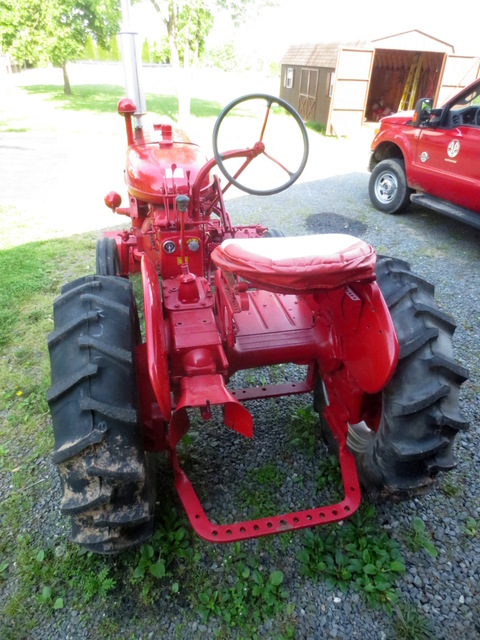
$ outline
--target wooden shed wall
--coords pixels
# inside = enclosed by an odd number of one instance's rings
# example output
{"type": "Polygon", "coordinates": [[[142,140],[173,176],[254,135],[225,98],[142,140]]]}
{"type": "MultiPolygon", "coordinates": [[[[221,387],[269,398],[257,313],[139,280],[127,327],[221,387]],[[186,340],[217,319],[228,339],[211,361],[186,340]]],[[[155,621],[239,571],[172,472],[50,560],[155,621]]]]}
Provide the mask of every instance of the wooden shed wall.
{"type": "Polygon", "coordinates": [[[280,97],[285,100],[301,113],[299,114],[306,120],[319,123],[325,125],[327,121],[330,102],[329,92],[331,77],[335,70],[335,67],[324,68],[300,66],[301,65],[282,64],[281,73],[281,78],[280,97]],[[305,75],[307,71],[311,74],[316,74],[316,86],[314,110],[306,118],[301,107],[302,103],[301,97],[302,93],[301,89],[305,90],[305,75]],[[286,76],[288,68],[293,70],[293,85],[290,89],[286,85],[286,76]],[[301,82],[302,78],[303,71],[303,83],[301,82]]]}

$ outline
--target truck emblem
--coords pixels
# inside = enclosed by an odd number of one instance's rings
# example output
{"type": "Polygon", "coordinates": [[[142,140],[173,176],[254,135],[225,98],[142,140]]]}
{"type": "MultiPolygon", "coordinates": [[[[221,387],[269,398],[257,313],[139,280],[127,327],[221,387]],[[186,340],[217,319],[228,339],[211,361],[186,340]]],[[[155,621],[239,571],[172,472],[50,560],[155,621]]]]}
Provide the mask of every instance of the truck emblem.
{"type": "Polygon", "coordinates": [[[424,163],[428,161],[429,160],[429,156],[427,152],[425,151],[421,153],[420,158],[421,162],[424,163]]]}
{"type": "Polygon", "coordinates": [[[460,143],[457,139],[453,139],[448,145],[447,150],[448,155],[450,158],[454,158],[458,155],[460,148],[460,143]]]}

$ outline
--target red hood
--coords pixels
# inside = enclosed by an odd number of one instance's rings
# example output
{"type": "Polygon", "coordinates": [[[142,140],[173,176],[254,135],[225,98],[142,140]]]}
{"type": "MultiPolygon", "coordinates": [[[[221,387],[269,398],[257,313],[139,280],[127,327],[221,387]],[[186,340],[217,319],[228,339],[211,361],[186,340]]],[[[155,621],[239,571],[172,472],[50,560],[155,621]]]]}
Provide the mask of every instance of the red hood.
{"type": "Polygon", "coordinates": [[[402,111],[383,118],[379,121],[383,125],[404,125],[408,123],[412,120],[414,112],[412,109],[407,111],[402,111]]]}

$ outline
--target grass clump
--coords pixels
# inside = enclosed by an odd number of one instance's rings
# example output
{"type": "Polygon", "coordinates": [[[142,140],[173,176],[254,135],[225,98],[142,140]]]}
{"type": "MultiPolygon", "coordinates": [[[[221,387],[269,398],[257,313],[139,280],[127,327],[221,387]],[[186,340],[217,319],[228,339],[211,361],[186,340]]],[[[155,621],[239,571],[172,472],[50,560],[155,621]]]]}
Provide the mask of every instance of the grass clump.
{"type": "Polygon", "coordinates": [[[302,575],[316,579],[323,579],[328,587],[338,589],[344,593],[351,587],[363,594],[367,602],[372,606],[381,606],[391,615],[393,606],[399,599],[394,587],[397,580],[405,571],[405,566],[401,556],[398,543],[390,538],[386,532],[379,527],[375,517],[375,509],[371,504],[360,509],[347,520],[333,527],[312,529],[307,529],[304,534],[303,547],[297,555],[302,575]]]}
{"type": "Polygon", "coordinates": [[[438,556],[438,552],[431,540],[430,536],[426,530],[426,526],[422,519],[415,515],[412,520],[411,530],[406,533],[405,538],[406,544],[412,551],[416,552],[422,549],[424,549],[430,557],[435,558],[438,556]]]}
{"type": "Polygon", "coordinates": [[[435,640],[435,635],[431,621],[422,614],[417,607],[410,605],[397,605],[395,608],[395,627],[396,635],[398,640],[435,640]]]}
{"type": "Polygon", "coordinates": [[[289,437],[291,446],[296,448],[301,452],[306,454],[310,457],[313,457],[315,445],[318,437],[318,414],[314,411],[313,406],[309,405],[298,409],[291,415],[290,424],[289,437]]]}
{"type": "Polygon", "coordinates": [[[205,576],[205,584],[203,588],[193,600],[195,608],[204,624],[212,618],[217,618],[221,620],[226,629],[235,629],[241,632],[243,636],[254,639],[260,637],[260,626],[268,620],[275,620],[282,629],[283,637],[293,637],[293,626],[290,619],[294,610],[294,605],[288,602],[289,594],[283,585],[284,575],[280,569],[268,569],[262,566],[257,556],[244,553],[239,542],[232,545],[232,551],[225,559],[222,565],[222,572],[216,580],[211,575],[205,576]],[[227,580],[230,575],[234,580],[227,580]]]}

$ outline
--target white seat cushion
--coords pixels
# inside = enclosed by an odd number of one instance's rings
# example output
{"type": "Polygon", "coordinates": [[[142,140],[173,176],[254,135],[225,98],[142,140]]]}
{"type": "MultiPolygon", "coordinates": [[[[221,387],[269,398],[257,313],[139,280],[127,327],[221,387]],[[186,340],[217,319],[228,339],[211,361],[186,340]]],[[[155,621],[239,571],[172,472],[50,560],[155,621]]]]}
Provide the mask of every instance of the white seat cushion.
{"type": "Polygon", "coordinates": [[[212,252],[212,259],[218,268],[232,273],[260,288],[290,292],[305,292],[318,289],[333,288],[352,282],[373,280],[376,257],[373,248],[362,240],[346,234],[323,234],[306,236],[239,239],[227,239],[212,252]]]}

